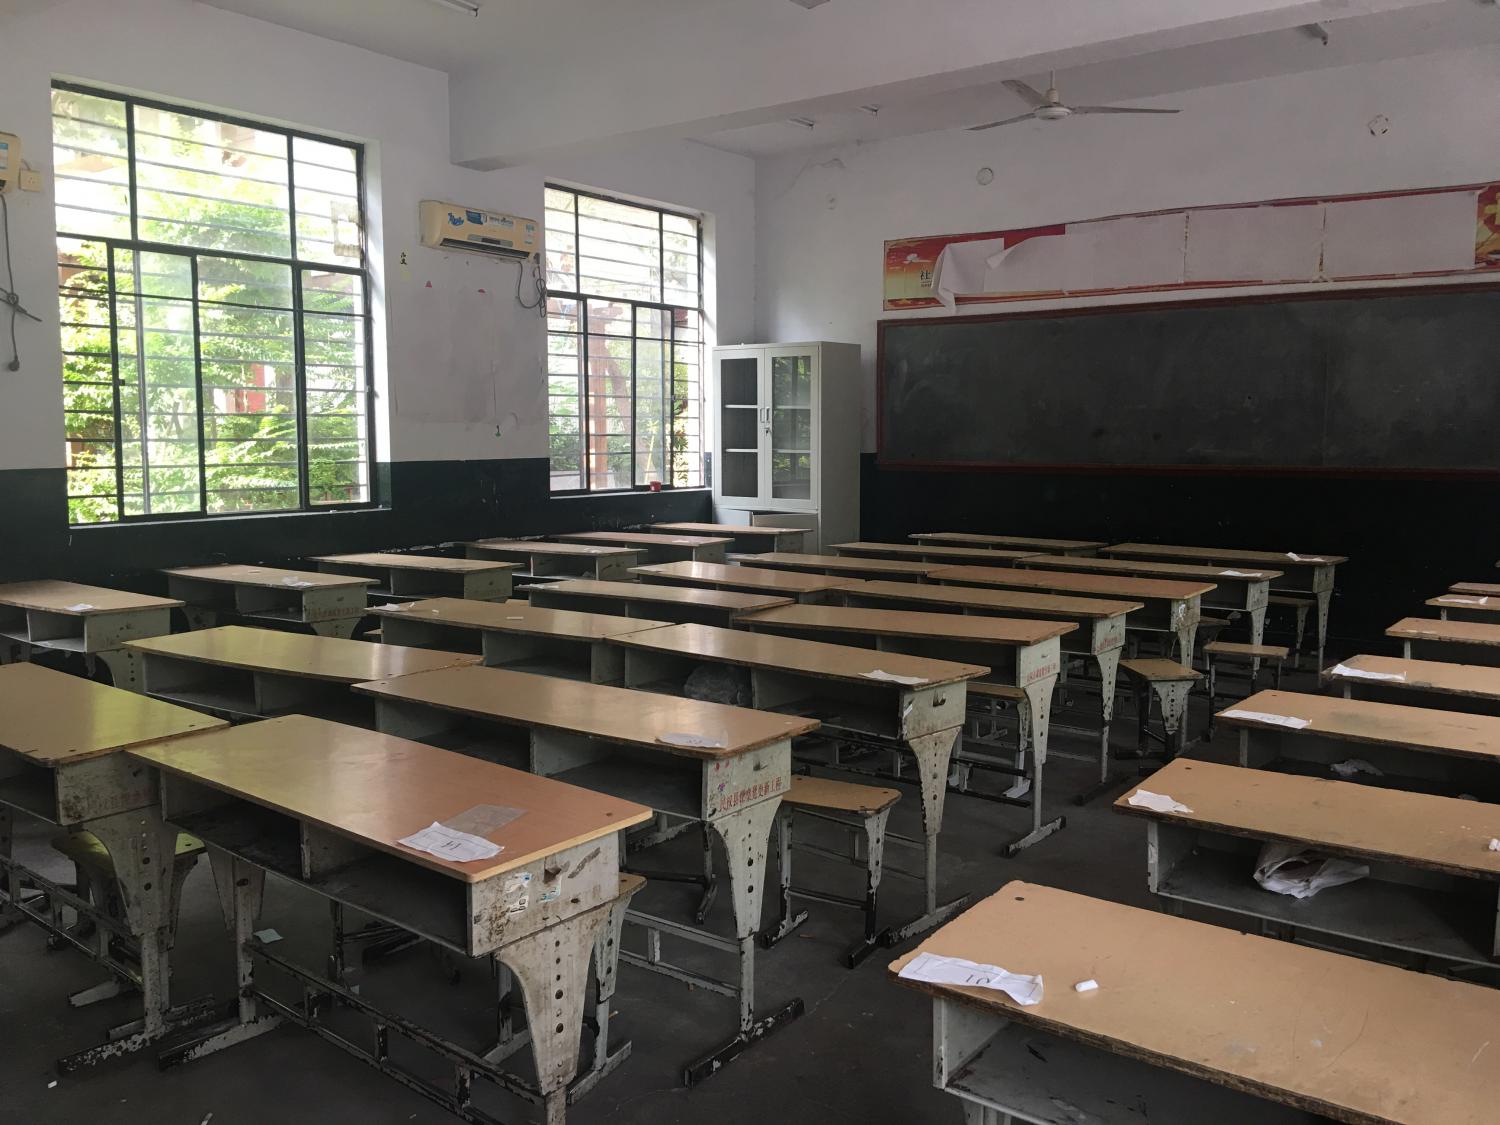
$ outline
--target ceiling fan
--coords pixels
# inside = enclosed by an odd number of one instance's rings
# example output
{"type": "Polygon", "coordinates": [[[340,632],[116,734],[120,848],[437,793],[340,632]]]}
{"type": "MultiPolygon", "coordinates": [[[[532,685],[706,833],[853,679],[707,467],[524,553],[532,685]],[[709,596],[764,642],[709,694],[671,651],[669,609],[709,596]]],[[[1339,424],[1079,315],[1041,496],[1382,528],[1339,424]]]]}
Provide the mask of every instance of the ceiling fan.
{"type": "Polygon", "coordinates": [[[1002,120],[971,127],[968,131],[982,131],[1027,120],[1058,121],[1074,115],[1095,114],[1174,114],[1181,111],[1174,109],[1140,108],[1113,106],[1070,106],[1062,102],[1055,81],[1055,71],[1049,75],[1049,86],[1045,96],[1026,83],[1018,80],[1006,80],[1002,84],[1020,97],[1032,107],[1028,112],[1002,120]]]}

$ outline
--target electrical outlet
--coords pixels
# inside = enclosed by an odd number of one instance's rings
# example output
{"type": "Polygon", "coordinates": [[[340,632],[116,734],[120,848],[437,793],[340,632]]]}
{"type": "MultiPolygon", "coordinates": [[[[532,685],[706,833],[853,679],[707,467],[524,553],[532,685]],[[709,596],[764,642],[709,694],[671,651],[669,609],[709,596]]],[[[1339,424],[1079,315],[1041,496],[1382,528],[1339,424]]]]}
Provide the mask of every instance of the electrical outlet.
{"type": "Polygon", "coordinates": [[[20,190],[24,192],[38,192],[42,190],[42,180],[40,171],[21,169],[18,178],[18,185],[20,190]]]}

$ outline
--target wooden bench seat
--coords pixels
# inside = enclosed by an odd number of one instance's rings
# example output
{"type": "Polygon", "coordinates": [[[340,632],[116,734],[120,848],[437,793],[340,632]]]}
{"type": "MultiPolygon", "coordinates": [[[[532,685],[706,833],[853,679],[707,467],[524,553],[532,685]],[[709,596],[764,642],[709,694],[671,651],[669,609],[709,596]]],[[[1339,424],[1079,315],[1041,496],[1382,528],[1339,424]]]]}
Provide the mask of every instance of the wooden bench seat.
{"type": "Polygon", "coordinates": [[[1129,804],[1130,793],[1116,801],[1115,810],[1149,820],[1148,873],[1151,890],[1171,902],[1177,913],[1186,901],[1257,918],[1274,926],[1307,929],[1381,947],[1426,955],[1445,963],[1493,964],[1500,948],[1494,925],[1500,881],[1500,852],[1488,850],[1488,840],[1500,836],[1500,807],[1452,798],[1181,759],[1153,774],[1141,787],[1170,797],[1190,811],[1161,812],[1129,804]],[[1261,843],[1305,844],[1318,852],[1370,865],[1370,877],[1299,899],[1265,890],[1253,878],[1261,843]]]}
{"type": "Polygon", "coordinates": [[[1181,753],[1185,745],[1187,701],[1192,685],[1202,679],[1203,675],[1190,667],[1167,658],[1153,657],[1121,660],[1120,669],[1134,688],[1138,713],[1138,747],[1144,754],[1149,737],[1154,737],[1149,728],[1152,697],[1156,700],[1161,714],[1163,730],[1161,741],[1169,758],[1181,753]]]}
{"type": "Polygon", "coordinates": [[[793,778],[776,817],[780,886],[780,914],[776,924],[762,932],[761,943],[769,948],[797,929],[808,917],[807,911],[794,911],[793,899],[800,898],[863,910],[864,936],[844,954],[845,966],[853,969],[881,944],[878,920],[878,890],[882,875],[885,828],[890,811],[902,795],[898,790],[799,774],[793,778]],[[819,854],[865,868],[866,892],[860,898],[793,885],[792,856],[793,849],[819,854]],[[793,842],[793,821],[799,815],[836,825],[848,831],[849,847],[846,853],[817,845],[793,842]]]}
{"type": "Polygon", "coordinates": [[[1208,693],[1210,706],[1210,731],[1212,727],[1212,715],[1220,698],[1221,664],[1244,665],[1249,669],[1245,682],[1247,690],[1241,693],[1226,694],[1222,697],[1237,699],[1252,694],[1259,689],[1260,664],[1264,663],[1271,671],[1273,688],[1280,688],[1283,666],[1291,654],[1286,646],[1219,641],[1215,640],[1204,646],[1208,693]]]}

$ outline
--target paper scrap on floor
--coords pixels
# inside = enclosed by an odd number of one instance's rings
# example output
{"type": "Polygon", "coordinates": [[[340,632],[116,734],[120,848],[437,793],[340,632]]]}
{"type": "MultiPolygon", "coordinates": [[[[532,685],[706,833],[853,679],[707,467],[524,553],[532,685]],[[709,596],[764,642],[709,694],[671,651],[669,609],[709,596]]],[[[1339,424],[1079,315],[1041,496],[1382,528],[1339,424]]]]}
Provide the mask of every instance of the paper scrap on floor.
{"type": "Polygon", "coordinates": [[[905,979],[941,984],[952,984],[1001,991],[1021,1006],[1030,1006],[1040,1003],[1043,995],[1043,978],[1039,975],[1015,974],[997,966],[921,951],[900,971],[899,976],[905,979]]]}
{"type": "Polygon", "coordinates": [[[1403,683],[1407,681],[1407,675],[1403,672],[1378,672],[1352,667],[1339,662],[1331,671],[1331,675],[1349,678],[1403,683]]]}
{"type": "Polygon", "coordinates": [[[1330,770],[1338,776],[1345,779],[1352,778],[1362,773],[1377,777],[1385,776],[1383,771],[1366,760],[1358,758],[1351,758],[1341,762],[1330,764],[1330,770]]]}
{"type": "Polygon", "coordinates": [[[921,684],[927,681],[921,676],[906,676],[889,673],[879,669],[863,672],[862,677],[885,682],[891,682],[909,686],[921,684]]]}
{"type": "Polygon", "coordinates": [[[1187,806],[1166,795],[1153,792],[1138,788],[1129,798],[1127,803],[1133,806],[1146,808],[1158,812],[1179,812],[1192,814],[1193,810],[1187,806]]]}
{"type": "Polygon", "coordinates": [[[1311,725],[1310,720],[1294,717],[1241,709],[1230,709],[1221,713],[1220,718],[1235,718],[1282,726],[1294,729],[1302,729],[1311,725]]]}
{"type": "Polygon", "coordinates": [[[404,846],[431,854],[447,861],[460,863],[492,858],[502,852],[503,848],[481,837],[453,830],[434,820],[430,826],[397,841],[404,846]]]}
{"type": "Polygon", "coordinates": [[[1297,845],[1268,842],[1261,850],[1254,874],[1255,881],[1266,890],[1300,899],[1310,898],[1327,888],[1351,883],[1369,876],[1369,865],[1320,855],[1297,845]]]}

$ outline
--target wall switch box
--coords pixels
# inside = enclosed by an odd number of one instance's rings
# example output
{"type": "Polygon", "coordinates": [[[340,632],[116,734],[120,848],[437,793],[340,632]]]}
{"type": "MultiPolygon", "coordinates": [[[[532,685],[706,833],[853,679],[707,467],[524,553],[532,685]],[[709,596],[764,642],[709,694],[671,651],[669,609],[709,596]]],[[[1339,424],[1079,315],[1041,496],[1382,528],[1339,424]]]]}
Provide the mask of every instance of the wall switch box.
{"type": "Polygon", "coordinates": [[[42,179],[40,171],[21,169],[18,178],[18,185],[20,190],[24,192],[38,192],[42,190],[42,179]]]}

